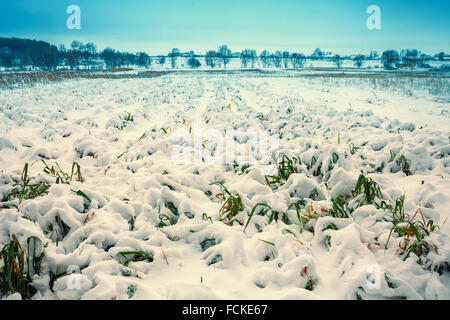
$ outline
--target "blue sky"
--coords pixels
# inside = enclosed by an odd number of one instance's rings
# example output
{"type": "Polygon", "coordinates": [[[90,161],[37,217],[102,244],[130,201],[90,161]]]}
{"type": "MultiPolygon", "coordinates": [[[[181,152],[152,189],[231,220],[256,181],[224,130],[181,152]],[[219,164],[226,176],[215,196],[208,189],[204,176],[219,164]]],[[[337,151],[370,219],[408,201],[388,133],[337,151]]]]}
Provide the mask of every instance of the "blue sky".
{"type": "Polygon", "coordinates": [[[246,48],[277,50],[282,49],[310,54],[314,48],[319,47],[323,50],[339,53],[367,53],[372,50],[416,48],[431,55],[440,51],[450,52],[450,0],[311,0],[156,0],[10,0],[0,0],[0,36],[30,38],[44,40],[57,45],[63,43],[68,47],[73,39],[85,42],[93,41],[101,49],[107,46],[126,51],[144,51],[154,54],[168,53],[174,46],[184,51],[192,50],[199,52],[217,48],[220,44],[227,44],[234,52],[246,48]],[[81,30],[70,30],[66,28],[67,7],[74,4],[81,8],[81,30]],[[374,4],[381,8],[381,30],[370,30],[366,27],[367,7],[374,4]]]}

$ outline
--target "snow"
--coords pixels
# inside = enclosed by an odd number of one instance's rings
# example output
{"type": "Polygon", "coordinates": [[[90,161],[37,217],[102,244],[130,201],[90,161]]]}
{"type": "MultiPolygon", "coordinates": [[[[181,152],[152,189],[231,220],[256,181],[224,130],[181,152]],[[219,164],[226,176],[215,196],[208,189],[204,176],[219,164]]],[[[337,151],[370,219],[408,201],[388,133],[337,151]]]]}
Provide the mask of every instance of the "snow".
{"type": "MultiPolygon", "coordinates": [[[[411,299],[450,299],[449,271],[440,274],[418,263],[418,257],[413,254],[406,260],[396,252],[403,237],[393,235],[388,242],[392,224],[388,212],[369,204],[355,208],[350,218],[334,218],[327,214],[332,207],[331,199],[351,195],[361,171],[378,183],[385,199],[391,202],[405,194],[405,211],[413,215],[419,207],[426,218],[441,226],[426,239],[438,246],[438,252],[429,252],[430,263],[450,262],[449,228],[450,182],[450,121],[449,80],[444,78],[440,87],[430,89],[428,79],[403,80],[393,77],[386,80],[292,77],[272,75],[260,77],[244,73],[225,74],[173,73],[158,78],[76,80],[0,92],[0,242],[8,243],[14,233],[23,245],[33,235],[46,244],[40,274],[33,275],[33,286],[39,291],[32,299],[355,299],[380,299],[404,297],[411,299]],[[271,150],[301,159],[298,170],[279,186],[266,184],[265,174],[277,174],[270,154],[266,157],[257,155],[252,164],[245,155],[253,147],[251,132],[263,132],[269,139],[271,150]],[[19,183],[25,163],[29,163],[29,175],[34,183],[45,181],[50,185],[47,194],[31,199],[7,199],[15,184],[19,183]],[[236,215],[232,225],[220,221],[223,203],[216,196],[223,191],[216,181],[241,198],[244,209],[236,215]],[[83,181],[78,181],[75,174],[70,184],[55,184],[55,177],[44,172],[44,163],[70,174],[74,161],[80,165],[83,181]],[[153,255],[153,260],[122,262],[120,252],[141,251],[153,255]],[[311,213],[315,217],[301,227],[291,203],[305,199],[301,214],[311,213]],[[268,208],[258,208],[244,233],[244,227],[254,206],[264,202],[281,216],[269,224],[268,208]],[[174,162],[174,150],[187,151],[189,161],[174,162]],[[380,285],[374,289],[366,275],[375,270],[374,281],[380,285]],[[225,149],[228,133],[235,149],[225,149]],[[403,158],[408,159],[410,176],[402,166],[403,158]],[[50,273],[59,276],[50,287],[50,273]],[[81,274],[68,272],[75,265],[81,274]],[[280,218],[285,212],[289,223],[280,218]],[[126,121],[129,114],[134,121],[126,121]]],[[[20,295],[12,294],[7,299],[21,299],[20,295]]]]}

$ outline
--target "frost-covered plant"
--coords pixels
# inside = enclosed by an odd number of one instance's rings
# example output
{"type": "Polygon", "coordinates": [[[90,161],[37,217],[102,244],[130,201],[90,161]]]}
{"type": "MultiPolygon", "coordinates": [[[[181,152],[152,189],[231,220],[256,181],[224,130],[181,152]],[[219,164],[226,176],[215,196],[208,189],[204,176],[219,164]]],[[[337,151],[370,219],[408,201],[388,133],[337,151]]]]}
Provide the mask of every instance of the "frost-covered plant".
{"type": "Polygon", "coordinates": [[[235,175],[237,172],[239,176],[240,175],[247,174],[249,172],[250,164],[238,164],[235,160],[233,164],[233,168],[235,175]]]}
{"type": "Polygon", "coordinates": [[[349,218],[350,214],[348,208],[347,209],[348,202],[344,197],[340,196],[340,197],[333,199],[331,199],[333,209],[329,212],[332,217],[339,218],[349,218]]]}
{"type": "Polygon", "coordinates": [[[50,168],[45,161],[41,159],[44,165],[44,167],[43,171],[47,174],[48,174],[52,175],[56,177],[56,184],[60,184],[61,183],[66,184],[70,184],[70,183],[73,179],[75,174],[78,182],[83,182],[83,179],[81,175],[81,167],[77,162],[73,162],[72,166],[71,173],[70,175],[63,171],[57,162],[55,165],[57,166],[58,170],[55,169],[53,165],[50,168]]]}
{"type": "MultiPolygon", "coordinates": [[[[271,224],[275,219],[276,223],[280,218],[280,214],[281,215],[281,219],[285,224],[289,224],[289,220],[287,215],[286,212],[281,212],[273,210],[268,204],[264,203],[259,203],[255,204],[250,213],[247,221],[244,228],[244,232],[245,232],[248,226],[258,207],[263,207],[267,208],[267,210],[264,215],[266,215],[270,212],[269,218],[268,220],[268,224],[271,224]]],[[[303,228],[302,230],[303,222],[306,221],[307,223],[307,219],[301,216],[300,211],[300,204],[306,203],[302,200],[299,201],[291,204],[288,208],[288,210],[294,207],[296,208],[299,221],[301,225],[301,228],[300,232],[302,232],[303,228]]]]}
{"type": "Polygon", "coordinates": [[[202,220],[205,221],[209,221],[212,225],[213,223],[213,222],[212,218],[205,213],[203,213],[202,216],[202,220]]]}
{"type": "Polygon", "coordinates": [[[309,207],[307,212],[308,214],[307,216],[303,215],[302,215],[300,206],[304,206],[306,205],[306,201],[304,200],[299,200],[295,202],[294,202],[289,205],[288,210],[292,209],[290,208],[295,208],[297,216],[300,226],[300,233],[302,233],[304,228],[305,224],[309,222],[313,217],[309,209],[309,207]]]}
{"type": "Polygon", "coordinates": [[[141,251],[122,251],[124,252],[119,252],[117,255],[118,261],[126,266],[127,266],[129,262],[137,262],[144,261],[153,262],[154,257],[152,256],[154,255],[141,251]]]}
{"type": "Polygon", "coordinates": [[[261,206],[268,208],[270,210],[272,210],[272,208],[268,205],[265,203],[257,203],[252,209],[252,210],[246,223],[243,231],[245,232],[257,208],[261,206]]]}
{"type": "Polygon", "coordinates": [[[302,164],[301,159],[294,157],[290,158],[285,154],[280,154],[279,159],[279,163],[277,160],[277,175],[265,175],[266,182],[269,186],[273,184],[280,184],[280,185],[284,184],[293,173],[298,173],[298,166],[302,164]]]}
{"type": "Polygon", "coordinates": [[[331,199],[332,205],[332,210],[329,211],[330,215],[336,218],[349,218],[354,208],[349,208],[349,204],[350,200],[359,198],[358,196],[362,195],[362,199],[358,202],[358,207],[365,205],[372,204],[378,207],[383,207],[383,203],[387,207],[387,202],[382,200],[383,198],[381,191],[377,183],[369,177],[365,177],[362,173],[358,179],[356,183],[355,188],[352,192],[352,197],[346,196],[338,196],[337,198],[331,199]],[[376,199],[381,199],[381,204],[376,203],[376,199]]]}
{"type": "Polygon", "coordinates": [[[426,221],[421,209],[419,207],[410,219],[409,215],[405,214],[403,209],[404,199],[403,195],[401,202],[401,207],[397,213],[397,206],[393,213],[394,217],[393,223],[394,223],[385,246],[386,249],[393,233],[396,233],[398,236],[403,237],[403,242],[399,242],[399,253],[404,256],[404,260],[408,258],[412,252],[414,253],[419,257],[426,255],[431,251],[438,252],[437,246],[425,240],[426,237],[436,230],[433,220],[426,221]],[[414,221],[418,213],[420,213],[421,219],[414,221]]]}
{"type": "Polygon", "coordinates": [[[162,228],[168,226],[173,225],[173,221],[172,220],[168,215],[161,213],[161,208],[159,204],[158,209],[158,216],[160,221],[157,227],[162,228]]]}
{"type": "Polygon", "coordinates": [[[170,217],[165,214],[159,214],[160,223],[158,225],[159,228],[162,228],[168,226],[173,225],[173,223],[170,217]]]}
{"type": "Polygon", "coordinates": [[[137,289],[138,288],[134,285],[129,285],[127,291],[128,299],[131,299],[134,295],[137,289]]]}
{"type": "Polygon", "coordinates": [[[121,123],[117,124],[114,125],[114,127],[120,130],[122,130],[127,127],[127,126],[130,122],[134,122],[134,117],[130,114],[132,113],[128,113],[125,117],[119,116],[119,118],[121,121],[121,123]]]}
{"type": "Polygon", "coordinates": [[[398,164],[401,168],[402,172],[406,174],[408,176],[412,175],[412,173],[410,167],[410,160],[408,159],[403,155],[399,158],[398,163],[398,164]]]}
{"type": "Polygon", "coordinates": [[[232,219],[240,212],[244,210],[244,206],[243,206],[241,197],[237,194],[233,194],[220,182],[215,182],[210,185],[219,185],[223,191],[215,196],[222,201],[224,202],[220,210],[221,216],[221,222],[226,220],[230,223],[232,223],[232,219]]]}
{"type": "Polygon", "coordinates": [[[360,194],[364,194],[364,199],[360,204],[360,206],[367,204],[373,204],[376,198],[378,198],[382,199],[382,194],[380,189],[378,185],[372,178],[368,178],[361,174],[358,179],[355,188],[354,193],[356,197],[360,194]]]}
{"type": "Polygon", "coordinates": [[[4,296],[13,293],[20,293],[23,298],[30,298],[35,293],[35,289],[30,286],[31,280],[29,273],[25,272],[25,252],[18,240],[15,234],[12,234],[12,239],[9,244],[4,245],[4,246],[0,252],[0,258],[3,262],[3,265],[0,269],[0,294],[4,296]]]}
{"type": "Polygon", "coordinates": [[[353,156],[356,152],[356,151],[360,149],[360,147],[355,147],[354,143],[350,143],[349,146],[350,152],[353,156]]]}
{"type": "Polygon", "coordinates": [[[50,188],[50,184],[46,182],[31,183],[31,179],[29,176],[28,171],[29,165],[26,163],[22,172],[21,177],[21,182],[17,183],[13,189],[9,193],[7,197],[8,201],[14,198],[19,198],[19,206],[24,199],[33,199],[37,197],[48,193],[48,189],[50,188]]]}

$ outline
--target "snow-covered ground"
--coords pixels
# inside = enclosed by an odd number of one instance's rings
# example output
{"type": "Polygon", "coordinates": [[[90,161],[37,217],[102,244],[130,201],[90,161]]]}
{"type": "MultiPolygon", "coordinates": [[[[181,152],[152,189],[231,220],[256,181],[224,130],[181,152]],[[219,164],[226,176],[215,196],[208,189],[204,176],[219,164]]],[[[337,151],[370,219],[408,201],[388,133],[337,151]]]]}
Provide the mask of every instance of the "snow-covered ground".
{"type": "Polygon", "coordinates": [[[449,299],[450,223],[446,220],[450,214],[450,108],[448,79],[415,78],[363,79],[358,78],[253,76],[245,74],[174,73],[157,78],[77,80],[0,92],[0,242],[8,243],[14,233],[25,248],[29,237],[38,237],[44,246],[40,273],[33,275],[34,299],[375,299],[382,298],[449,299]],[[20,202],[18,193],[23,187],[22,173],[26,162],[31,184],[46,182],[51,187],[40,195],[20,202]],[[354,188],[361,173],[378,183],[381,193],[368,200],[354,188]],[[284,154],[292,159],[294,168],[288,178],[277,183],[265,175],[279,176],[276,166],[284,154]],[[404,253],[417,240],[406,221],[426,224],[419,236],[423,250],[404,253]],[[408,229],[404,237],[397,228],[389,235],[401,210],[393,207],[404,202],[404,222],[396,226],[408,229]],[[335,218],[339,211],[330,200],[343,198],[349,218],[335,218]],[[271,148],[250,138],[256,132],[269,139],[271,148]],[[220,221],[232,205],[237,206],[236,215],[220,221]],[[56,184],[57,172],[68,182],[56,184]],[[224,204],[223,198],[229,199],[226,190],[236,202],[224,204]],[[177,161],[181,151],[190,161],[177,161]],[[77,172],[75,163],[80,164],[81,176],[77,172]],[[250,156],[255,147],[257,151],[254,160],[250,156]]]}
{"type": "MultiPolygon", "coordinates": [[[[225,69],[222,61],[218,59],[218,65],[213,69],[207,65],[204,57],[197,57],[197,58],[201,64],[196,70],[220,70],[224,69],[231,70],[240,70],[251,69],[252,67],[251,63],[248,64],[247,68],[243,68],[241,58],[231,58],[225,69]]],[[[337,68],[335,62],[331,59],[316,60],[312,59],[306,59],[303,66],[304,69],[337,68]]],[[[157,57],[153,57],[152,64],[147,68],[135,66],[130,66],[135,69],[163,71],[166,70],[173,70],[171,59],[167,57],[163,64],[159,64],[157,57]]],[[[361,69],[363,70],[384,71],[383,64],[380,59],[375,59],[373,60],[364,60],[361,69]]],[[[176,58],[175,66],[175,70],[192,70],[193,68],[189,66],[188,61],[191,58],[183,57],[176,58]]],[[[264,70],[283,70],[283,64],[281,68],[277,68],[272,64],[268,67],[264,67],[259,58],[255,60],[253,68],[257,68],[264,70]]],[[[443,61],[433,60],[429,60],[425,62],[432,68],[440,68],[449,64],[448,60],[443,61]]],[[[340,68],[356,68],[354,60],[350,59],[343,59],[340,68]]],[[[430,69],[424,68],[419,68],[415,67],[414,70],[428,71],[430,69]]],[[[292,64],[289,61],[288,68],[293,68],[292,64]]],[[[412,70],[409,68],[404,68],[401,70],[410,71],[412,70]]]]}

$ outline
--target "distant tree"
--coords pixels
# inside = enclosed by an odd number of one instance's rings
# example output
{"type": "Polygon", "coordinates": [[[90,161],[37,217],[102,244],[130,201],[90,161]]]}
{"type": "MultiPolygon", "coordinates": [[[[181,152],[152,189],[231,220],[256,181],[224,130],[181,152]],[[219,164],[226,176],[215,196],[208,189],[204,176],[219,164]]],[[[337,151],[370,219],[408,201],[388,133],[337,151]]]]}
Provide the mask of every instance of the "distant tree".
{"type": "Polygon", "coordinates": [[[68,50],[66,54],[66,63],[70,66],[71,70],[72,70],[78,67],[78,65],[79,65],[77,52],[73,50],[68,50]]]}
{"type": "Polygon", "coordinates": [[[0,38],[0,64],[5,67],[22,69],[31,67],[49,70],[55,69],[62,58],[57,47],[46,42],[26,39],[10,38],[0,38]]]}
{"type": "Polygon", "coordinates": [[[118,60],[118,67],[125,66],[136,64],[137,58],[137,56],[131,53],[127,52],[117,52],[118,60]]]}
{"type": "Polygon", "coordinates": [[[219,59],[218,53],[216,51],[210,50],[212,51],[208,51],[205,56],[205,64],[213,69],[218,65],[219,59]]]}
{"type": "Polygon", "coordinates": [[[148,68],[152,63],[152,59],[149,55],[144,52],[140,52],[136,54],[137,60],[137,65],[143,67],[148,68]]]}
{"type": "Polygon", "coordinates": [[[48,50],[48,55],[46,59],[46,66],[48,70],[52,70],[56,69],[59,63],[59,53],[57,47],[53,45],[52,44],[48,50]]]}
{"type": "Polygon", "coordinates": [[[242,51],[240,57],[242,65],[243,68],[247,68],[248,64],[251,63],[251,68],[253,69],[255,64],[256,56],[256,51],[251,49],[246,49],[242,51]]]}
{"type": "Polygon", "coordinates": [[[290,53],[288,51],[284,51],[282,54],[283,64],[285,69],[287,69],[289,65],[290,57],[290,53]]]}
{"type": "Polygon", "coordinates": [[[419,58],[424,61],[428,60],[432,60],[432,57],[429,55],[422,53],[419,58]]]}
{"type": "Polygon", "coordinates": [[[80,65],[84,63],[83,59],[83,55],[84,45],[82,42],[75,40],[71,42],[71,49],[67,51],[66,58],[67,58],[67,62],[73,71],[73,69],[78,69],[80,65]]]}
{"type": "Polygon", "coordinates": [[[12,50],[7,47],[3,47],[5,48],[0,49],[0,66],[2,66],[8,68],[12,67],[13,63],[13,55],[12,50]]]}
{"type": "Polygon", "coordinates": [[[112,69],[119,66],[120,64],[120,60],[119,62],[120,57],[119,56],[115,50],[109,47],[108,47],[104,49],[104,50],[101,54],[101,56],[103,59],[106,65],[107,69],[112,69]]]}
{"type": "Polygon", "coordinates": [[[293,64],[293,68],[302,68],[306,60],[306,58],[303,54],[299,53],[293,53],[290,55],[290,59],[292,66],[293,64]]]}
{"type": "Polygon", "coordinates": [[[97,54],[97,47],[94,43],[90,42],[85,45],[85,51],[86,51],[92,56],[97,54]]]}
{"type": "Polygon", "coordinates": [[[173,48],[171,52],[168,55],[171,61],[172,70],[173,69],[176,67],[176,62],[178,58],[180,55],[180,50],[177,48],[173,48]]]}
{"type": "Polygon", "coordinates": [[[195,55],[193,51],[191,51],[190,54],[190,56],[187,62],[190,67],[193,68],[197,68],[201,66],[201,64],[199,60],[195,58],[195,55]]]}
{"type": "Polygon", "coordinates": [[[221,59],[222,59],[225,70],[227,65],[230,62],[232,54],[231,50],[226,46],[228,45],[222,45],[219,47],[218,54],[221,59]]]}
{"type": "Polygon", "coordinates": [[[356,67],[361,68],[363,64],[363,62],[365,58],[365,56],[361,54],[359,54],[355,56],[354,60],[354,64],[356,67]]]}
{"type": "Polygon", "coordinates": [[[269,51],[265,50],[263,50],[260,54],[260,59],[263,65],[263,68],[266,68],[270,66],[270,56],[271,56],[269,51]]]}
{"type": "Polygon", "coordinates": [[[342,64],[342,59],[340,55],[336,54],[335,54],[332,59],[335,64],[338,68],[340,68],[342,64]]]}
{"type": "Polygon", "coordinates": [[[194,57],[190,57],[188,60],[188,65],[192,68],[197,68],[201,66],[201,62],[197,59],[194,57]]]}
{"type": "Polygon", "coordinates": [[[316,48],[313,53],[312,56],[313,59],[322,59],[324,57],[324,53],[321,49],[317,48],[316,48]]]}
{"type": "Polygon", "coordinates": [[[399,61],[399,55],[397,51],[395,50],[388,50],[384,51],[381,58],[383,65],[384,68],[390,70],[392,69],[392,64],[399,61]]]}
{"type": "Polygon", "coordinates": [[[73,41],[72,41],[71,45],[71,49],[73,50],[80,51],[82,50],[84,46],[82,42],[75,40],[73,41]]]}
{"type": "Polygon", "coordinates": [[[158,59],[158,64],[162,65],[161,66],[165,64],[166,60],[166,57],[164,56],[159,56],[158,59]]]}
{"type": "Polygon", "coordinates": [[[31,58],[34,66],[36,66],[42,69],[50,70],[54,69],[58,65],[59,59],[59,54],[58,49],[54,46],[42,41],[37,41],[35,51],[31,58]]]}
{"type": "Polygon", "coordinates": [[[282,64],[282,57],[283,57],[281,52],[280,51],[276,51],[275,53],[271,55],[271,59],[273,63],[273,64],[276,68],[280,68],[282,64]]]}
{"type": "Polygon", "coordinates": [[[244,50],[243,49],[240,55],[241,63],[243,68],[247,68],[248,65],[250,61],[250,57],[248,53],[249,50],[247,49],[244,50]]]}
{"type": "Polygon", "coordinates": [[[255,63],[257,56],[256,50],[251,49],[247,49],[247,54],[249,58],[251,64],[251,68],[254,69],[255,67],[255,63]]]}
{"type": "Polygon", "coordinates": [[[245,68],[247,67],[250,62],[253,69],[254,67],[256,56],[256,50],[246,49],[242,51],[240,56],[243,68],[245,68]]]}
{"type": "Polygon", "coordinates": [[[418,50],[414,49],[407,49],[406,51],[402,50],[403,52],[402,59],[403,63],[412,67],[414,67],[418,64],[420,64],[420,59],[419,54],[420,54],[418,50]]]}
{"type": "Polygon", "coordinates": [[[95,44],[91,42],[87,43],[86,45],[79,41],[75,40],[71,44],[69,51],[62,45],[60,46],[59,55],[64,58],[66,62],[72,69],[77,68],[81,65],[90,69],[98,62],[93,58],[97,57],[97,48],[95,44]]]}
{"type": "Polygon", "coordinates": [[[91,42],[88,43],[82,47],[82,50],[81,55],[83,60],[83,64],[89,68],[91,70],[94,65],[94,61],[93,60],[97,53],[97,48],[95,44],[91,42]]]}

